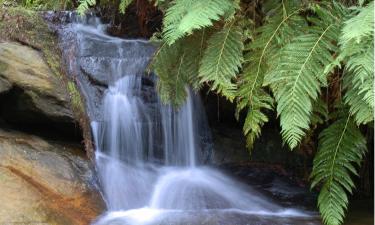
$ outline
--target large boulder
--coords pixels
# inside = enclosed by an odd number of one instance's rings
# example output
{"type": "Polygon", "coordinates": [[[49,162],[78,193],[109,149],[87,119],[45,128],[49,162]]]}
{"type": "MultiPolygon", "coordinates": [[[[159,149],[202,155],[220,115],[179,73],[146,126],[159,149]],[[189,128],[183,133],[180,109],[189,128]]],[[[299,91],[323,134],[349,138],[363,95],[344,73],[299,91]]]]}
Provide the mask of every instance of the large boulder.
{"type": "Polygon", "coordinates": [[[104,205],[98,193],[94,187],[93,176],[88,160],[80,147],[70,146],[66,144],[57,144],[32,135],[12,131],[0,130],[0,200],[1,204],[0,211],[0,224],[59,224],[66,225],[77,224],[87,225],[102,212],[104,205]]]}
{"type": "Polygon", "coordinates": [[[1,101],[2,115],[8,120],[19,122],[21,120],[39,122],[43,122],[46,118],[51,121],[66,122],[73,121],[73,114],[70,108],[69,97],[65,88],[61,81],[50,69],[43,59],[40,52],[29,47],[13,42],[2,42],[0,45],[0,95],[8,94],[7,98],[1,101]]]}

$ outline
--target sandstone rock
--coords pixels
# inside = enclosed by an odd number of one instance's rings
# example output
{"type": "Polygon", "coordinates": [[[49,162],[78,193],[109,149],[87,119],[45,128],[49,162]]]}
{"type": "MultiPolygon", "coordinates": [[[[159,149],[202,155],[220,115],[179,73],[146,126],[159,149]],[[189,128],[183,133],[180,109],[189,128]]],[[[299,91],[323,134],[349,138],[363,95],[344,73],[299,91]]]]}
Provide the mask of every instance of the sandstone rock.
{"type": "MultiPolygon", "coordinates": [[[[60,79],[54,75],[38,51],[26,46],[11,42],[0,42],[0,94],[16,89],[23,94],[18,95],[21,99],[16,99],[11,106],[7,107],[7,111],[17,112],[21,111],[28,112],[36,112],[42,114],[48,118],[55,121],[73,121],[73,116],[69,102],[69,97],[60,79]],[[22,105],[22,110],[18,107],[22,105]]],[[[18,116],[21,120],[21,116],[18,116]]]]}
{"type": "Polygon", "coordinates": [[[0,224],[53,224],[74,225],[72,224],[87,225],[98,216],[103,209],[103,203],[98,193],[91,184],[93,179],[93,175],[89,167],[89,161],[83,154],[82,149],[75,147],[67,147],[67,143],[63,145],[49,142],[38,137],[12,131],[0,130],[0,200],[1,204],[0,211],[0,224]]]}

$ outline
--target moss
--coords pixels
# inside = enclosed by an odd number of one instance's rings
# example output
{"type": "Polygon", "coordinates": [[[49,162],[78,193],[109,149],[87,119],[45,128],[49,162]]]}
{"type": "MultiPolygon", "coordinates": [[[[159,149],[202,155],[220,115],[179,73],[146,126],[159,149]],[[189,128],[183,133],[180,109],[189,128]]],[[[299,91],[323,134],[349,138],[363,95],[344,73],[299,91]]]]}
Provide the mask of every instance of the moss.
{"type": "Polygon", "coordinates": [[[8,66],[7,64],[1,61],[0,62],[0,74],[1,72],[6,70],[8,66]]]}
{"type": "Polygon", "coordinates": [[[0,0],[0,6],[7,7],[12,7],[21,6],[29,9],[36,10],[69,10],[74,8],[74,2],[76,1],[68,0],[0,0]]]}
{"type": "Polygon", "coordinates": [[[72,107],[76,110],[74,111],[84,112],[84,106],[82,101],[81,96],[76,86],[72,81],[68,81],[67,88],[70,95],[70,100],[71,98],[72,107]]]}

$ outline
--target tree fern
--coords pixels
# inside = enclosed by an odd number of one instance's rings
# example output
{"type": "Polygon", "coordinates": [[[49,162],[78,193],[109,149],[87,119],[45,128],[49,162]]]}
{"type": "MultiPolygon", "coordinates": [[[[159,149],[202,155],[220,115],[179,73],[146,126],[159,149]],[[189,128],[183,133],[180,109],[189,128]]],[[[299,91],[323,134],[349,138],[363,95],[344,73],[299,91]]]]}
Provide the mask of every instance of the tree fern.
{"type": "Polygon", "coordinates": [[[210,84],[211,90],[215,90],[231,100],[234,100],[236,85],[231,81],[239,71],[243,58],[242,52],[243,50],[242,34],[238,27],[232,23],[231,23],[218,32],[214,34],[208,39],[207,48],[205,49],[199,70],[199,75],[201,82],[211,82],[210,84]]]}
{"type": "Polygon", "coordinates": [[[312,102],[316,100],[320,91],[320,87],[326,85],[326,80],[325,67],[333,62],[332,52],[336,52],[337,48],[334,44],[338,40],[340,20],[331,11],[319,9],[320,20],[313,20],[316,26],[309,29],[309,33],[301,35],[295,38],[279,52],[277,64],[266,76],[265,83],[271,86],[277,103],[277,111],[280,118],[283,139],[292,149],[297,146],[305,134],[305,132],[309,127],[312,110],[312,102]]]}
{"type": "Polygon", "coordinates": [[[356,167],[360,164],[363,156],[366,150],[365,140],[349,116],[347,116],[339,119],[321,133],[319,137],[319,148],[314,160],[314,164],[312,174],[312,188],[319,184],[323,185],[318,198],[318,206],[324,222],[330,225],[338,225],[342,223],[348,203],[347,192],[352,193],[354,185],[350,174],[358,175],[356,167]]]}
{"type": "Polygon", "coordinates": [[[167,10],[164,19],[163,26],[164,24],[163,32],[164,36],[164,40],[169,44],[173,44],[176,40],[188,34],[192,33],[193,30],[211,26],[213,25],[213,21],[217,21],[221,19],[224,15],[234,11],[234,9],[238,7],[232,0],[176,0],[172,2],[172,4],[167,10]]]}

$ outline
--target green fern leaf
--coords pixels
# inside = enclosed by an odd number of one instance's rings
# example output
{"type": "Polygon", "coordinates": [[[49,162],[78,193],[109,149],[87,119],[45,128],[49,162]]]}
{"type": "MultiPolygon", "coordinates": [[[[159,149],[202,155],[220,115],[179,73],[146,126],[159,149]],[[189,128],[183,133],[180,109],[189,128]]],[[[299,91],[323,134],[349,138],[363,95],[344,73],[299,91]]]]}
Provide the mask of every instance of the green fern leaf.
{"type": "Polygon", "coordinates": [[[81,15],[82,15],[91,7],[96,5],[96,0],[80,0],[80,3],[78,7],[77,8],[77,12],[81,15]]]}
{"type": "Polygon", "coordinates": [[[266,92],[262,89],[257,89],[258,93],[254,94],[252,101],[252,107],[248,107],[248,112],[244,124],[243,128],[243,132],[246,137],[246,145],[249,150],[251,150],[255,141],[260,135],[262,126],[268,121],[268,117],[264,111],[267,110],[272,110],[273,106],[273,98],[266,92]]]}
{"type": "MultiPolygon", "coordinates": [[[[248,149],[251,150],[254,143],[256,139],[260,136],[262,127],[268,120],[266,113],[265,115],[266,110],[273,110],[273,99],[266,90],[262,86],[264,70],[263,72],[264,66],[261,67],[262,71],[257,71],[257,62],[252,62],[245,67],[239,84],[240,89],[238,91],[236,116],[238,120],[239,112],[245,108],[248,108],[247,115],[243,127],[243,132],[246,137],[247,142],[246,144],[248,149]]],[[[260,57],[255,57],[258,59],[260,57]]]]}
{"type": "Polygon", "coordinates": [[[158,51],[156,56],[152,64],[152,68],[155,72],[159,78],[157,85],[158,92],[161,99],[164,103],[172,102],[175,106],[179,103],[184,101],[186,97],[186,81],[183,76],[182,66],[185,60],[184,55],[181,54],[181,43],[176,43],[170,46],[164,43],[158,51]]]}
{"type": "Polygon", "coordinates": [[[319,124],[324,124],[329,118],[328,107],[326,103],[320,98],[318,98],[313,104],[313,111],[311,119],[311,126],[313,127],[319,124]]]}
{"type": "Polygon", "coordinates": [[[334,26],[330,25],[320,34],[310,34],[302,35],[296,38],[282,49],[279,58],[278,64],[275,69],[271,71],[266,75],[265,84],[269,84],[273,90],[277,103],[277,111],[280,118],[283,139],[288,143],[291,149],[295,148],[301,140],[305,134],[305,130],[309,129],[310,118],[312,110],[312,101],[316,99],[320,90],[320,86],[326,84],[326,78],[322,75],[326,66],[333,61],[331,54],[336,49],[332,42],[332,33],[330,29],[334,26]]]}
{"type": "Polygon", "coordinates": [[[312,175],[312,188],[321,183],[323,184],[318,199],[318,206],[324,222],[329,225],[337,225],[342,224],[348,202],[347,192],[351,193],[354,186],[351,176],[351,174],[357,175],[357,170],[354,165],[359,165],[366,150],[366,141],[349,116],[340,119],[324,130],[322,132],[319,137],[319,148],[314,160],[312,175]]]}
{"type": "Polygon", "coordinates": [[[207,38],[204,30],[202,31],[190,36],[179,40],[172,45],[164,43],[160,48],[154,57],[151,63],[151,67],[159,78],[157,86],[161,100],[165,103],[171,102],[173,105],[178,106],[184,102],[186,97],[186,86],[190,85],[195,89],[199,89],[200,85],[198,75],[199,63],[202,57],[203,53],[204,44],[207,38]]]}
{"type": "Polygon", "coordinates": [[[119,5],[119,9],[120,13],[125,14],[125,12],[127,8],[132,2],[134,0],[121,0],[120,4],[119,5]]]}
{"type": "Polygon", "coordinates": [[[344,87],[345,91],[344,99],[346,103],[350,106],[350,111],[355,117],[357,124],[365,124],[373,121],[374,105],[374,87],[373,83],[374,77],[374,52],[373,43],[365,48],[365,52],[351,56],[347,63],[346,67],[346,71],[344,75],[344,87]]]}
{"type": "Polygon", "coordinates": [[[342,30],[342,34],[340,38],[340,58],[346,62],[344,78],[344,87],[345,93],[344,98],[345,102],[350,106],[350,111],[355,117],[357,124],[365,124],[373,121],[374,105],[374,86],[373,82],[374,78],[374,37],[373,33],[374,23],[373,17],[374,11],[374,2],[371,2],[368,6],[359,9],[359,13],[346,21],[342,30]]]}
{"type": "Polygon", "coordinates": [[[309,18],[310,22],[315,26],[309,27],[307,34],[303,34],[295,38],[288,44],[281,49],[277,54],[274,67],[269,70],[265,77],[264,85],[270,85],[273,91],[277,104],[277,112],[280,117],[281,131],[283,139],[289,146],[292,149],[296,147],[304,136],[307,129],[309,129],[312,110],[312,102],[316,100],[320,91],[320,86],[327,86],[327,76],[326,69],[334,60],[332,53],[337,52],[338,48],[336,45],[340,32],[340,26],[344,17],[346,12],[344,6],[335,3],[322,7],[314,5],[312,8],[318,16],[317,18],[309,18]]]}
{"type": "Polygon", "coordinates": [[[177,40],[182,37],[188,34],[192,33],[193,30],[211,26],[213,25],[213,21],[217,21],[221,19],[222,16],[235,10],[238,6],[233,1],[229,0],[175,0],[172,4],[172,6],[168,8],[166,14],[164,18],[163,28],[164,40],[169,44],[173,44],[177,40]]]}
{"type": "Polygon", "coordinates": [[[363,37],[364,38],[370,36],[372,36],[374,31],[374,1],[371,1],[366,7],[362,8],[360,8],[359,14],[353,17],[352,17],[346,21],[345,20],[345,25],[342,30],[342,34],[340,38],[340,45],[344,47],[349,47],[347,46],[353,43],[353,42],[360,43],[363,37]]]}
{"type": "Polygon", "coordinates": [[[247,53],[245,55],[245,67],[240,77],[238,84],[239,88],[237,92],[237,104],[236,117],[238,118],[240,110],[247,108],[247,114],[244,125],[243,130],[247,140],[247,147],[250,151],[254,142],[260,135],[262,126],[268,121],[266,111],[273,110],[273,99],[262,85],[263,83],[264,75],[269,68],[269,64],[275,63],[275,53],[293,37],[299,34],[298,29],[305,24],[304,20],[298,15],[302,10],[301,6],[292,4],[285,5],[281,4],[277,4],[271,7],[273,13],[271,17],[267,19],[265,24],[256,30],[254,40],[246,46],[247,53]]]}
{"type": "Polygon", "coordinates": [[[236,77],[243,60],[243,49],[242,34],[239,28],[232,23],[231,23],[220,31],[212,35],[208,40],[207,48],[205,49],[199,70],[199,75],[201,83],[204,82],[210,82],[211,90],[215,90],[230,100],[233,100],[235,96],[236,85],[231,80],[236,77]]]}

